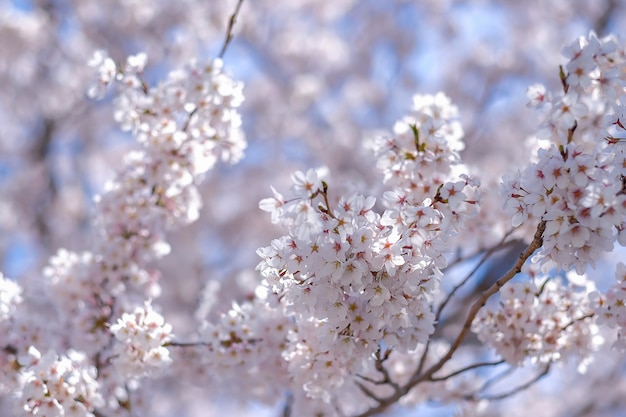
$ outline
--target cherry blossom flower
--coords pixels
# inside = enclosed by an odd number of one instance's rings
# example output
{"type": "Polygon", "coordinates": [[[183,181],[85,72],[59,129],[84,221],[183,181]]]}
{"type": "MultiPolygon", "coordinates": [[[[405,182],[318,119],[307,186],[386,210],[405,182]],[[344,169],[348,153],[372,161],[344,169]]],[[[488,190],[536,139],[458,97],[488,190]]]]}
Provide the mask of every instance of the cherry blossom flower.
{"type": "Polygon", "coordinates": [[[146,303],[143,307],[138,307],[131,313],[124,313],[110,328],[111,333],[115,336],[117,342],[114,349],[114,355],[112,361],[121,374],[128,378],[153,377],[163,372],[172,362],[166,345],[171,339],[171,325],[167,324],[161,315],[154,311],[150,303],[146,303]]]}
{"type": "Polygon", "coordinates": [[[95,408],[104,405],[104,401],[99,391],[96,369],[88,364],[87,358],[82,354],[71,350],[67,356],[57,356],[52,350],[42,355],[36,348],[31,347],[26,356],[20,358],[20,362],[23,367],[20,371],[22,382],[22,388],[17,397],[18,406],[17,415],[30,416],[44,415],[48,416],[71,417],[95,417],[95,408]]]}
{"type": "Polygon", "coordinates": [[[527,361],[544,363],[559,360],[565,360],[570,356],[576,356],[582,363],[598,348],[602,341],[591,314],[591,307],[587,300],[587,294],[572,287],[566,287],[554,278],[540,283],[531,281],[510,283],[502,288],[500,305],[492,309],[481,309],[472,326],[472,330],[478,334],[479,339],[495,348],[497,353],[510,363],[518,366],[527,361]]]}

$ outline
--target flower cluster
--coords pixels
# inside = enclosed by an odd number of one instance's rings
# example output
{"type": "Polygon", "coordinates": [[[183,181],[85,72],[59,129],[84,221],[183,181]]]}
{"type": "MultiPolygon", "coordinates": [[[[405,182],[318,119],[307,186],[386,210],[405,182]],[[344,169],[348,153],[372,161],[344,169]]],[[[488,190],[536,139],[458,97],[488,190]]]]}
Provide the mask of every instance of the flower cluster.
{"type": "Polygon", "coordinates": [[[2,322],[8,320],[14,310],[16,305],[22,300],[21,295],[21,287],[11,280],[6,278],[0,273],[0,327],[2,322]]]}
{"type": "Polygon", "coordinates": [[[72,417],[95,417],[95,408],[102,406],[104,401],[99,392],[96,369],[89,365],[84,355],[74,351],[69,351],[67,356],[58,356],[52,350],[43,355],[32,346],[26,355],[20,358],[22,387],[17,395],[19,400],[19,408],[16,415],[23,416],[72,417]]]}
{"type": "Polygon", "coordinates": [[[109,57],[106,51],[102,50],[97,50],[88,63],[89,67],[93,68],[95,73],[96,79],[88,89],[87,93],[90,98],[100,98],[104,97],[108,87],[115,81],[118,74],[117,67],[113,59],[109,57]]]}
{"type": "MultiPolygon", "coordinates": [[[[89,64],[96,74],[87,96],[103,99],[109,89],[116,88],[114,120],[137,141],[95,203],[94,237],[83,253],[60,249],[49,261],[41,288],[28,288],[23,302],[20,286],[0,276],[0,392],[14,392],[19,416],[112,416],[150,414],[142,409],[148,391],[181,376],[202,378],[200,386],[214,393],[226,391],[242,402],[257,399],[273,406],[287,393],[284,415],[370,415],[398,405],[468,403],[459,413],[476,415],[492,399],[504,398],[530,386],[531,382],[501,393],[497,388],[529,369],[516,369],[529,361],[547,370],[553,362],[576,359],[582,371],[602,341],[597,324],[604,323],[618,331],[618,347],[626,348],[626,264],[618,265],[617,284],[601,295],[581,273],[617,242],[626,245],[626,51],[614,37],[600,39],[591,33],[562,50],[567,61],[559,72],[563,92],[554,95],[538,84],[529,88],[530,106],[545,111],[537,137],[538,155],[525,169],[505,179],[501,190],[515,231],[502,237],[510,219],[501,220],[489,190],[484,191],[460,158],[465,146],[458,110],[444,94],[414,96],[412,112],[395,124],[391,134],[370,141],[385,191],[371,196],[356,187],[331,183],[326,168],[293,173],[291,191],[262,200],[259,205],[285,232],[259,251],[258,275],[251,272],[245,284],[211,280],[193,326],[186,311],[170,303],[198,290],[195,282],[161,296],[161,274],[171,268],[178,276],[204,272],[204,250],[164,264],[160,259],[170,252],[168,234],[199,219],[201,204],[199,184],[217,162],[239,162],[246,147],[239,114],[243,87],[224,73],[221,60],[191,64],[154,86],[146,82],[147,54],[141,53],[118,63],[104,51],[96,52],[89,64]],[[528,232],[539,223],[530,246],[513,262],[508,256],[518,250],[514,235],[528,232]],[[553,267],[570,271],[562,277],[538,275],[553,267]],[[171,323],[181,322],[175,334],[188,334],[188,340],[175,340],[171,323]],[[487,269],[481,282],[469,281],[487,269]],[[515,264],[502,274],[500,264],[515,264]],[[526,263],[539,247],[532,266],[526,263]],[[482,343],[473,342],[470,327],[482,343]],[[176,312],[166,319],[160,312],[176,312]],[[164,378],[148,382],[141,378],[164,378]]],[[[367,81],[336,83],[341,89],[315,105],[313,97],[325,97],[322,80],[315,71],[293,80],[277,65],[289,94],[261,80],[279,108],[265,123],[305,140],[318,134],[301,123],[285,122],[285,106],[295,106],[333,122],[335,95],[359,105],[355,115],[369,115],[368,104],[380,98],[367,81]]],[[[69,127],[52,113],[45,113],[40,153],[69,127]]],[[[43,79],[56,77],[49,67],[27,62],[43,79]]],[[[507,118],[488,117],[489,132],[499,132],[507,118]]],[[[232,31],[242,0],[228,25],[223,53],[232,37],[232,31]]],[[[240,189],[222,201],[246,206],[240,189]]],[[[338,166],[347,160],[332,154],[329,163],[338,166]]],[[[167,36],[187,39],[177,28],[167,36]]],[[[216,257],[236,258],[219,249],[216,257]]],[[[260,93],[257,108],[267,107],[260,93]]],[[[323,20],[335,20],[336,10],[323,20]]],[[[292,49],[281,44],[279,54],[292,49]]],[[[349,168],[364,168],[361,160],[349,168]]]]}
{"type": "Polygon", "coordinates": [[[602,343],[588,299],[588,292],[585,287],[563,284],[559,279],[549,278],[542,281],[535,279],[508,283],[500,290],[500,300],[497,306],[481,309],[472,325],[472,329],[478,336],[481,341],[493,347],[502,358],[512,365],[520,365],[528,359],[535,363],[547,363],[576,356],[582,359],[580,369],[583,370],[589,356],[602,343]]]}
{"type": "Polygon", "coordinates": [[[10,345],[12,337],[12,328],[14,324],[14,316],[19,304],[22,303],[22,288],[16,283],[0,274],[0,336],[0,366],[0,392],[4,392],[10,389],[13,384],[11,372],[16,360],[14,353],[15,347],[10,345]]]}
{"type": "Polygon", "coordinates": [[[626,210],[626,196],[622,191],[623,186],[620,172],[616,168],[617,164],[622,164],[617,155],[604,152],[592,154],[585,152],[581,146],[571,142],[561,153],[553,144],[550,148],[538,150],[539,161],[531,165],[518,177],[509,178],[503,187],[509,197],[506,203],[506,209],[512,216],[514,226],[520,226],[530,219],[539,218],[546,221],[546,228],[542,252],[546,255],[542,261],[550,267],[557,266],[564,269],[575,267],[578,273],[584,273],[587,264],[593,264],[602,251],[611,251],[617,230],[622,229],[626,210]]]}
{"type": "MultiPolygon", "coordinates": [[[[192,63],[187,69],[170,74],[166,81],[151,89],[142,79],[146,56],[142,54],[128,58],[124,65],[114,65],[105,52],[97,52],[95,59],[98,81],[93,96],[102,96],[105,89],[116,83],[121,91],[116,103],[115,117],[124,129],[132,131],[141,148],[130,152],[113,180],[106,185],[103,195],[96,199],[96,218],[97,234],[91,251],[81,253],[59,250],[45,269],[46,287],[54,296],[53,301],[64,327],[70,330],[66,337],[71,346],[96,359],[107,383],[102,389],[103,394],[115,399],[129,380],[157,376],[172,362],[166,345],[170,342],[171,328],[146,300],[160,296],[159,271],[147,269],[148,264],[170,252],[165,238],[167,232],[196,220],[201,205],[197,185],[218,160],[233,162],[240,160],[245,145],[238,109],[243,99],[242,86],[223,73],[220,59],[203,65],[192,63]]],[[[124,400],[111,401],[111,407],[116,410],[124,400]]],[[[16,349],[22,354],[29,346],[21,343],[16,349]]]]}
{"type": "Polygon", "coordinates": [[[371,145],[378,159],[377,167],[384,175],[385,184],[409,192],[411,201],[421,201],[433,197],[438,188],[448,179],[452,166],[460,164],[459,152],[464,149],[463,132],[459,119],[458,110],[445,95],[439,93],[435,95],[416,95],[413,100],[412,113],[394,124],[392,137],[381,137],[374,139],[371,145]]]}
{"type": "Polygon", "coordinates": [[[146,298],[159,296],[158,273],[145,269],[145,264],[170,252],[164,236],[167,230],[197,220],[200,200],[196,185],[218,159],[234,162],[240,159],[245,146],[237,110],[243,99],[241,85],[222,73],[222,64],[219,59],[202,66],[193,62],[188,69],[170,74],[166,81],[151,89],[140,79],[147,59],[144,54],[129,57],[125,65],[115,65],[115,76],[108,74],[113,70],[110,58],[101,50],[96,56],[100,70],[99,85],[109,85],[111,80],[117,81],[122,91],[117,103],[116,117],[125,129],[132,130],[142,147],[128,155],[123,167],[106,187],[105,193],[97,199],[97,222],[100,234],[92,253],[76,254],[61,250],[52,260],[45,273],[66,318],[83,324],[78,326],[88,334],[104,330],[102,325],[115,313],[112,308],[115,298],[124,297],[134,306],[146,298]],[[128,288],[138,292],[135,298],[128,288]]]}
{"type": "Polygon", "coordinates": [[[123,90],[117,101],[116,118],[125,130],[131,130],[142,145],[142,149],[128,155],[124,170],[118,175],[119,180],[111,182],[99,202],[100,212],[99,222],[107,238],[105,243],[108,248],[122,247],[131,252],[149,259],[151,255],[159,257],[169,250],[162,237],[163,229],[196,221],[201,202],[195,185],[218,160],[236,162],[241,159],[246,144],[240,129],[241,121],[237,109],[243,100],[241,83],[236,82],[222,72],[222,62],[217,60],[201,65],[193,63],[186,70],[171,73],[166,81],[149,90],[140,78],[143,66],[137,57],[129,57],[125,71],[118,74],[123,90]]]}
{"type": "Polygon", "coordinates": [[[293,326],[289,318],[285,316],[280,308],[276,308],[276,301],[270,301],[268,297],[274,298],[275,294],[268,294],[266,288],[259,286],[256,297],[252,300],[233,304],[230,310],[222,314],[214,321],[203,321],[199,334],[200,340],[194,350],[196,357],[195,361],[203,368],[202,372],[208,376],[208,380],[219,389],[232,395],[241,397],[242,401],[253,399],[272,404],[280,394],[281,388],[288,384],[285,360],[281,356],[286,343],[287,333],[293,326]],[[245,380],[240,379],[243,372],[246,376],[245,380]]]}
{"type": "Polygon", "coordinates": [[[424,343],[433,330],[434,316],[430,308],[433,295],[437,292],[439,274],[433,263],[394,228],[381,223],[381,217],[373,211],[375,200],[357,194],[340,200],[333,208],[328,203],[327,186],[313,169],[306,174],[294,173],[293,198],[285,200],[279,195],[261,202],[261,207],[279,212],[277,216],[287,226],[289,234],[272,242],[272,246],[258,250],[263,259],[259,267],[272,289],[279,294],[288,314],[295,316],[299,328],[290,338],[291,344],[286,357],[293,365],[289,369],[308,370],[308,394],[324,397],[331,388],[341,385],[345,379],[335,371],[342,368],[345,374],[359,365],[383,341],[404,350],[414,349],[417,343],[424,343]],[[336,374],[333,378],[327,378],[328,372],[336,374]],[[315,386],[314,380],[322,386],[315,386]]]}
{"type": "Polygon", "coordinates": [[[554,96],[541,85],[533,85],[528,89],[529,106],[543,108],[546,116],[540,126],[538,137],[556,144],[560,149],[573,141],[587,144],[589,152],[604,138],[611,139],[611,132],[617,132],[616,128],[623,130],[619,120],[623,99],[625,83],[624,76],[620,68],[626,62],[623,47],[614,36],[599,39],[593,32],[586,37],[581,37],[563,49],[562,54],[568,60],[562,69],[560,75],[563,88],[563,92],[554,96]]]}
{"type": "Polygon", "coordinates": [[[624,179],[626,163],[623,144],[615,137],[617,131],[626,132],[620,118],[621,104],[626,98],[624,87],[626,79],[618,67],[624,63],[624,57],[614,38],[599,39],[592,34],[564,49],[564,54],[569,60],[561,77],[564,91],[562,95],[554,98],[540,85],[529,89],[530,104],[546,108],[546,115],[538,138],[548,141],[548,146],[538,150],[538,160],[523,171],[505,179],[501,192],[506,198],[505,209],[513,217],[513,226],[520,226],[532,218],[546,221],[542,262],[549,268],[556,267],[564,269],[574,268],[582,275],[588,263],[592,265],[602,251],[611,251],[617,235],[620,242],[624,241],[626,198],[624,191],[624,179]]]}
{"type": "Polygon", "coordinates": [[[478,181],[467,175],[468,169],[462,164],[459,152],[465,148],[461,139],[463,134],[458,115],[458,110],[445,95],[440,93],[434,96],[415,96],[411,114],[395,124],[392,137],[381,137],[373,140],[372,147],[377,157],[377,166],[384,176],[384,182],[394,189],[384,194],[384,201],[389,210],[384,213],[382,223],[402,229],[408,229],[413,245],[422,249],[426,255],[435,261],[438,268],[446,267],[444,253],[450,250],[449,238],[459,233],[470,218],[477,214],[481,195],[478,181]]]}
{"type": "Polygon", "coordinates": [[[443,95],[433,97],[416,97],[413,116],[395,125],[397,139],[379,139],[374,145],[385,179],[396,188],[383,196],[389,208],[381,215],[374,211],[375,199],[357,194],[341,197],[335,205],[330,202],[328,186],[320,171],[297,172],[293,176],[292,194],[287,199],[274,190],[274,197],[261,201],[260,207],[272,213],[272,221],[285,227],[289,234],[273,241],[271,246],[257,251],[263,259],[259,267],[269,286],[279,294],[288,314],[295,316],[298,329],[291,334],[286,356],[295,379],[300,381],[309,395],[329,400],[329,393],[343,384],[347,376],[360,370],[381,342],[405,352],[413,350],[421,343],[425,343],[434,329],[434,314],[431,307],[439,288],[440,268],[445,266],[446,241],[476,212],[478,194],[476,182],[464,175],[460,181],[448,181],[452,165],[458,163],[461,133],[455,109],[443,95]]]}
{"type": "Polygon", "coordinates": [[[144,307],[137,307],[133,313],[125,313],[110,328],[111,333],[115,336],[116,342],[113,352],[112,362],[123,377],[131,379],[136,379],[158,375],[171,364],[171,359],[166,345],[171,339],[171,326],[165,322],[163,317],[154,311],[150,303],[145,303],[144,307]]]}
{"type": "Polygon", "coordinates": [[[615,345],[622,350],[626,350],[626,265],[620,262],[617,267],[616,276],[617,284],[613,285],[604,295],[596,291],[590,295],[591,301],[598,318],[598,324],[605,324],[612,328],[618,329],[618,340],[615,345]]]}
{"type": "Polygon", "coordinates": [[[112,297],[117,295],[114,291],[107,292],[103,291],[103,283],[95,278],[100,277],[96,272],[97,266],[94,261],[93,254],[89,252],[77,253],[61,249],[49,259],[48,265],[43,269],[43,275],[46,279],[46,288],[53,294],[60,320],[64,323],[71,323],[71,329],[66,336],[74,348],[88,354],[95,354],[108,345],[109,335],[105,325],[111,315],[112,297]]]}

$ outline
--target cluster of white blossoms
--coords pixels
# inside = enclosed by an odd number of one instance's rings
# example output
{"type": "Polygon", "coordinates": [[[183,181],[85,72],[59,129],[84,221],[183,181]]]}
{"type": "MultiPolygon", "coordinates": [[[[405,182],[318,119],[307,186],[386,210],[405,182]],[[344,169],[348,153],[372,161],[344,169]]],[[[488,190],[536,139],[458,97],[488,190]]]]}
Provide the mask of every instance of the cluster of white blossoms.
{"type": "MultiPolygon", "coordinates": [[[[274,298],[275,294],[268,294],[265,288],[260,286],[254,299],[233,304],[231,308],[213,321],[203,321],[199,334],[199,341],[193,351],[194,358],[190,361],[201,367],[208,380],[217,390],[228,393],[245,401],[253,399],[273,404],[283,388],[289,384],[286,369],[286,364],[282,357],[282,353],[285,347],[287,333],[293,326],[290,319],[284,315],[281,309],[276,307],[276,300],[270,301],[268,297],[274,298]],[[240,378],[242,374],[246,375],[245,379],[240,378]]],[[[191,352],[180,352],[184,356],[191,352]]]]}
{"type": "Polygon", "coordinates": [[[537,279],[529,277],[523,281],[509,282],[500,291],[500,298],[497,305],[482,308],[472,324],[472,329],[481,341],[494,348],[501,357],[512,365],[521,365],[526,361],[545,364],[574,357],[579,361],[579,369],[583,372],[591,354],[598,348],[603,341],[599,334],[592,308],[588,298],[588,286],[581,285],[581,277],[576,281],[577,285],[570,283],[566,285],[558,278],[549,278],[537,279]]]}
{"type": "Polygon", "coordinates": [[[409,235],[413,247],[418,248],[440,268],[446,267],[445,253],[451,251],[449,239],[463,230],[467,220],[477,215],[481,197],[478,180],[468,175],[469,169],[461,163],[460,152],[464,149],[463,132],[459,119],[458,110],[443,93],[435,95],[416,95],[413,100],[412,112],[394,125],[392,137],[378,137],[370,144],[378,159],[377,167],[384,175],[384,183],[394,189],[383,194],[384,201],[388,209],[383,215],[382,224],[394,227],[409,235]]]}
{"type": "Polygon", "coordinates": [[[438,187],[448,179],[452,166],[460,164],[460,154],[465,146],[462,140],[463,132],[459,117],[458,110],[442,92],[435,95],[414,95],[412,113],[394,124],[392,137],[380,137],[373,140],[372,147],[378,158],[377,167],[383,172],[385,184],[411,192],[410,200],[419,201],[433,197],[438,187]]]}
{"type": "MultiPolygon", "coordinates": [[[[242,84],[234,81],[222,72],[222,61],[218,59],[203,65],[194,62],[186,69],[169,74],[167,80],[150,89],[140,79],[144,61],[130,56],[124,70],[117,75],[123,89],[117,100],[116,118],[125,130],[131,130],[143,148],[128,155],[123,172],[119,173],[117,179],[108,184],[106,192],[99,201],[99,223],[106,236],[105,249],[112,250],[122,247],[125,252],[135,253],[135,260],[148,260],[154,256],[159,257],[168,252],[169,248],[163,239],[163,231],[173,226],[190,223],[197,220],[201,202],[195,185],[218,160],[234,163],[240,160],[246,145],[242,131],[238,108],[243,101],[242,84]]],[[[103,262],[117,258],[114,253],[104,253],[103,262]]],[[[109,268],[121,269],[125,265],[113,264],[109,268]]]]}
{"type": "Polygon", "coordinates": [[[285,227],[288,234],[273,241],[271,245],[258,251],[263,260],[258,266],[270,288],[279,295],[287,313],[295,317],[297,329],[291,333],[285,356],[294,379],[303,385],[308,395],[329,400],[332,391],[343,384],[348,376],[362,370],[381,343],[403,352],[410,351],[427,341],[434,329],[433,301],[439,290],[440,268],[445,267],[446,242],[476,211],[478,192],[476,183],[465,175],[450,182],[452,166],[458,163],[461,131],[455,109],[444,95],[416,97],[413,115],[396,124],[394,138],[377,140],[374,145],[385,180],[395,188],[383,195],[388,208],[381,216],[374,210],[375,199],[357,194],[342,197],[332,205],[332,191],[323,179],[321,171],[295,172],[290,196],[286,198],[274,190],[274,197],[261,201],[260,208],[272,213],[272,221],[285,227]]]}
{"type": "Polygon", "coordinates": [[[623,351],[626,351],[626,265],[620,262],[617,267],[616,276],[617,283],[610,288],[605,295],[595,291],[590,296],[591,302],[596,311],[598,324],[603,324],[618,330],[618,339],[614,345],[623,351]]]}
{"type": "Polygon", "coordinates": [[[87,94],[90,98],[94,98],[98,99],[103,98],[106,93],[109,86],[116,81],[118,74],[117,66],[114,60],[109,57],[106,51],[98,50],[93,55],[91,59],[89,60],[88,65],[93,68],[96,75],[94,82],[88,89],[87,94]]]}
{"type": "Polygon", "coordinates": [[[545,109],[545,118],[538,136],[547,142],[547,146],[538,150],[538,160],[520,172],[505,179],[502,190],[507,200],[505,209],[512,217],[514,226],[537,223],[531,219],[539,219],[546,222],[542,253],[546,270],[555,267],[566,270],[573,267],[582,275],[588,263],[593,265],[602,251],[611,251],[616,238],[622,245],[626,244],[626,198],[624,178],[626,174],[625,144],[620,139],[626,132],[623,123],[626,77],[621,69],[626,61],[623,47],[612,37],[601,39],[592,34],[578,40],[564,50],[564,55],[569,59],[561,75],[564,93],[553,98],[542,86],[534,85],[529,90],[530,104],[545,109]]]}
{"type": "Polygon", "coordinates": [[[357,195],[341,200],[335,207],[328,205],[327,186],[313,169],[305,173],[294,173],[293,197],[286,200],[276,193],[274,198],[262,201],[261,207],[272,212],[274,219],[286,226],[289,234],[273,241],[271,246],[259,249],[258,253],[263,259],[259,267],[270,288],[278,294],[288,314],[296,317],[297,331],[291,334],[285,358],[290,362],[290,371],[299,374],[294,376],[305,388],[310,395],[327,399],[332,389],[342,385],[348,372],[356,369],[384,338],[409,350],[420,342],[425,342],[432,331],[434,318],[428,303],[437,287],[437,278],[425,263],[412,265],[408,261],[409,251],[402,248],[401,237],[391,229],[380,224],[380,216],[373,211],[374,199],[357,195]]]}
{"type": "Polygon", "coordinates": [[[587,264],[593,264],[602,252],[611,250],[618,230],[622,230],[626,211],[626,196],[622,192],[622,175],[617,168],[616,155],[606,152],[590,153],[584,152],[583,147],[575,143],[569,143],[560,152],[555,145],[538,151],[539,161],[532,165],[519,177],[510,180],[504,185],[510,196],[505,206],[512,216],[514,226],[520,226],[532,218],[539,218],[546,221],[546,230],[544,234],[544,245],[542,251],[546,256],[543,260],[548,266],[566,269],[575,267],[578,273],[584,273],[587,264]]]}
{"type": "MultiPolygon", "coordinates": [[[[6,278],[0,273],[0,326],[11,317],[16,305],[22,300],[21,293],[21,287],[11,280],[6,278]]],[[[2,327],[0,327],[0,333],[5,333],[1,331],[2,327]]]]}
{"type": "Polygon", "coordinates": [[[138,307],[131,313],[125,313],[109,328],[116,340],[113,351],[112,362],[124,378],[135,379],[159,375],[171,362],[168,349],[164,346],[171,340],[171,326],[165,322],[164,317],[154,311],[150,303],[146,302],[143,307],[138,307]]]}
{"type": "Polygon", "coordinates": [[[93,256],[90,252],[75,253],[61,248],[56,254],[50,257],[48,264],[43,270],[43,276],[46,280],[46,287],[54,297],[54,303],[61,323],[71,323],[73,331],[68,333],[66,337],[74,348],[89,355],[95,354],[109,344],[110,335],[106,325],[111,313],[112,299],[116,294],[104,291],[99,281],[95,279],[93,256]]]}
{"type": "Polygon", "coordinates": [[[2,370],[18,363],[17,358],[36,355],[37,349],[62,351],[69,345],[76,351],[71,358],[51,353],[30,375],[24,367],[24,378],[1,381],[0,387],[23,393],[17,399],[18,407],[34,415],[88,415],[99,403],[94,396],[77,385],[91,375],[95,380],[97,367],[102,386],[99,394],[106,398],[104,410],[116,413],[123,407],[129,380],[134,388],[140,378],[159,376],[172,362],[170,355],[171,327],[145,300],[159,297],[158,271],[148,269],[149,263],[170,252],[165,236],[168,231],[197,220],[200,203],[197,185],[217,161],[238,162],[246,145],[237,108],[243,101],[242,86],[223,73],[220,59],[202,65],[193,62],[187,69],[170,74],[166,81],[151,89],[142,79],[146,58],[143,54],[128,58],[126,65],[117,65],[101,50],[91,63],[96,69],[97,83],[88,94],[99,98],[114,82],[121,88],[115,118],[137,138],[140,148],[127,156],[122,167],[96,202],[96,235],[91,250],[80,253],[60,249],[44,270],[45,281],[44,290],[49,292],[57,322],[45,333],[32,323],[24,312],[16,315],[15,306],[20,299],[18,285],[0,278],[0,328],[4,336],[0,357],[2,370]],[[94,367],[84,372],[70,367],[76,355],[83,355],[91,360],[94,367]],[[43,365],[58,373],[59,381],[43,374],[43,365]]]}
{"type": "Polygon", "coordinates": [[[72,416],[130,415],[129,398],[142,379],[162,376],[174,362],[215,384],[237,389],[241,398],[272,402],[289,390],[295,415],[340,415],[384,408],[396,401],[406,404],[473,400],[491,382],[468,370],[504,363],[499,361],[462,365],[460,359],[469,328],[513,368],[529,362],[545,365],[575,357],[583,366],[601,343],[597,322],[618,329],[619,346],[626,347],[626,265],[618,266],[618,283],[602,295],[583,277],[563,279],[539,275],[539,269],[574,269],[581,274],[616,243],[626,244],[626,106],[626,55],[615,39],[589,35],[563,50],[569,61],[561,72],[563,93],[553,98],[541,85],[528,90],[532,105],[545,109],[536,161],[504,181],[505,208],[515,228],[523,230],[539,225],[533,241],[512,269],[476,299],[457,338],[443,342],[454,322],[441,312],[472,273],[446,297],[441,297],[441,281],[449,252],[462,249],[469,225],[481,207],[481,189],[461,160],[463,133],[456,108],[444,94],[415,96],[412,112],[394,125],[392,136],[376,138],[370,143],[387,190],[378,206],[374,197],[352,192],[338,196],[323,168],[293,173],[290,193],[261,200],[260,206],[286,233],[257,251],[262,282],[253,295],[206,319],[198,314],[200,325],[187,342],[174,340],[172,327],[158,311],[159,275],[154,262],[170,251],[166,233],[197,220],[202,205],[197,185],[217,161],[238,162],[246,146],[238,110],[243,100],[242,86],[223,73],[220,59],[205,64],[193,63],[152,88],[143,79],[147,55],[130,56],[122,65],[99,50],[90,63],[97,77],[87,94],[101,99],[114,84],[119,88],[114,117],[124,130],[132,133],[138,143],[96,202],[95,217],[96,235],[91,249],[80,253],[60,249],[44,270],[45,284],[57,320],[46,334],[30,323],[25,312],[16,313],[22,302],[19,284],[0,278],[0,354],[0,370],[12,374],[9,379],[0,375],[0,389],[15,391],[19,415],[72,416]],[[532,265],[524,264],[535,248],[541,248],[532,265]],[[500,289],[500,299],[490,305],[488,299],[500,289]],[[336,392],[352,397],[340,405],[336,392]],[[521,271],[520,281],[509,281],[521,271]]]}
{"type": "Polygon", "coordinates": [[[69,351],[67,356],[59,356],[52,350],[43,355],[35,348],[31,347],[26,354],[20,357],[20,370],[21,388],[17,394],[20,401],[15,416],[78,417],[95,417],[94,409],[103,405],[104,400],[100,394],[96,368],[90,365],[85,355],[75,351],[69,351]]]}
{"type": "Polygon", "coordinates": [[[9,337],[12,328],[14,324],[14,316],[19,304],[22,303],[22,290],[20,286],[13,281],[0,274],[0,336],[0,366],[0,393],[8,390],[13,384],[11,371],[14,369],[14,364],[16,360],[13,350],[7,346],[11,341],[9,337]]]}

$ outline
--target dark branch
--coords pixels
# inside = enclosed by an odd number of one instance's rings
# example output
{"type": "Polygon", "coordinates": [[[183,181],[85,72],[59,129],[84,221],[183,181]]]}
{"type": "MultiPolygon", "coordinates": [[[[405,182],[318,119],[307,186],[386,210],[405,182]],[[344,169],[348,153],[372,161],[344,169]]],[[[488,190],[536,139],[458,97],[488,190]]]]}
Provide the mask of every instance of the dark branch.
{"type": "Polygon", "coordinates": [[[380,398],[364,385],[356,380],[356,384],[365,395],[380,404],[382,404],[384,400],[380,398]]]}
{"type": "Polygon", "coordinates": [[[609,24],[614,13],[617,7],[617,0],[609,0],[606,8],[602,15],[599,16],[594,25],[594,31],[599,35],[597,36],[602,36],[606,34],[609,24]]]}
{"type": "Polygon", "coordinates": [[[435,322],[438,322],[444,309],[451,299],[459,289],[467,283],[487,260],[496,252],[504,248],[504,243],[512,231],[509,231],[501,240],[498,244],[487,250],[476,266],[474,267],[460,283],[456,285],[441,304],[438,309],[436,316],[435,322]]]}
{"type": "Polygon", "coordinates": [[[546,221],[541,221],[537,227],[533,240],[511,268],[497,281],[493,285],[483,292],[473,305],[465,321],[463,328],[445,355],[436,363],[423,373],[418,369],[410,380],[388,397],[379,399],[379,404],[358,415],[358,417],[367,417],[375,415],[382,412],[395,403],[421,382],[429,381],[433,381],[433,375],[443,367],[452,357],[461,345],[471,327],[471,325],[478,312],[486,303],[489,298],[496,293],[508,282],[521,271],[522,266],[531,255],[539,248],[543,245],[543,235],[546,225],[546,221]]]}
{"type": "Polygon", "coordinates": [[[450,360],[463,341],[470,329],[473,321],[479,311],[486,303],[489,298],[496,293],[508,282],[516,275],[520,272],[523,265],[530,256],[539,248],[543,245],[543,235],[546,225],[546,221],[542,220],[538,226],[532,242],[529,245],[526,250],[522,253],[517,261],[509,271],[482,294],[479,298],[472,306],[461,331],[445,355],[434,365],[422,375],[416,375],[414,379],[415,383],[431,378],[433,374],[442,368],[446,362],[450,360]]]}
{"type": "Polygon", "coordinates": [[[518,368],[511,366],[510,367],[488,379],[479,390],[483,392],[487,390],[489,387],[513,374],[518,368]]]}
{"type": "Polygon", "coordinates": [[[282,412],[282,417],[291,417],[292,408],[293,402],[293,394],[289,391],[286,396],[286,398],[284,406],[282,412]]]}
{"type": "Polygon", "coordinates": [[[429,381],[443,381],[473,369],[489,366],[497,366],[506,362],[503,360],[498,360],[500,361],[484,362],[476,363],[465,367],[449,374],[441,377],[432,377],[429,381]]]}
{"type": "Polygon", "coordinates": [[[548,364],[543,371],[531,380],[511,390],[504,393],[499,394],[490,396],[484,396],[477,398],[470,398],[476,400],[482,400],[495,401],[504,399],[514,395],[528,388],[537,382],[549,373],[550,368],[550,364],[548,364]]]}
{"type": "Polygon", "coordinates": [[[225,54],[227,49],[233,38],[233,29],[235,24],[237,20],[237,16],[242,6],[243,0],[239,0],[233,13],[230,17],[228,25],[226,34],[223,45],[219,54],[219,58],[223,58],[225,54]]]}
{"type": "Polygon", "coordinates": [[[205,342],[197,341],[199,342],[181,342],[172,341],[165,343],[164,346],[169,347],[169,346],[176,347],[195,347],[204,346],[212,348],[212,344],[205,342]]]}

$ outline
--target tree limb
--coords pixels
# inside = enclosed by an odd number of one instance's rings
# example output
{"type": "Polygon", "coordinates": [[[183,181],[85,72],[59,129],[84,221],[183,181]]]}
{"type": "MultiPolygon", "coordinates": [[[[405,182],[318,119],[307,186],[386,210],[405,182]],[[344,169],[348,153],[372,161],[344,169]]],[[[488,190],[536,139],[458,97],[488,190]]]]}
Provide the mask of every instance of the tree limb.
{"type": "Polygon", "coordinates": [[[433,380],[433,375],[442,368],[452,357],[461,345],[463,341],[470,329],[473,321],[479,311],[486,303],[489,298],[496,293],[508,282],[516,275],[520,272],[523,265],[530,256],[539,248],[543,245],[543,235],[546,225],[546,221],[542,220],[538,225],[533,239],[524,252],[519,257],[515,263],[502,277],[486,290],[481,295],[472,306],[461,331],[444,356],[436,363],[423,373],[418,369],[410,380],[388,397],[378,399],[381,403],[356,416],[359,417],[367,417],[375,415],[385,410],[395,403],[412,389],[420,383],[433,380]]]}
{"type": "Polygon", "coordinates": [[[227,49],[233,38],[233,29],[235,24],[237,20],[237,16],[240,10],[243,0],[239,0],[233,13],[230,17],[223,45],[219,54],[219,58],[223,58],[225,54],[227,49]]]}

